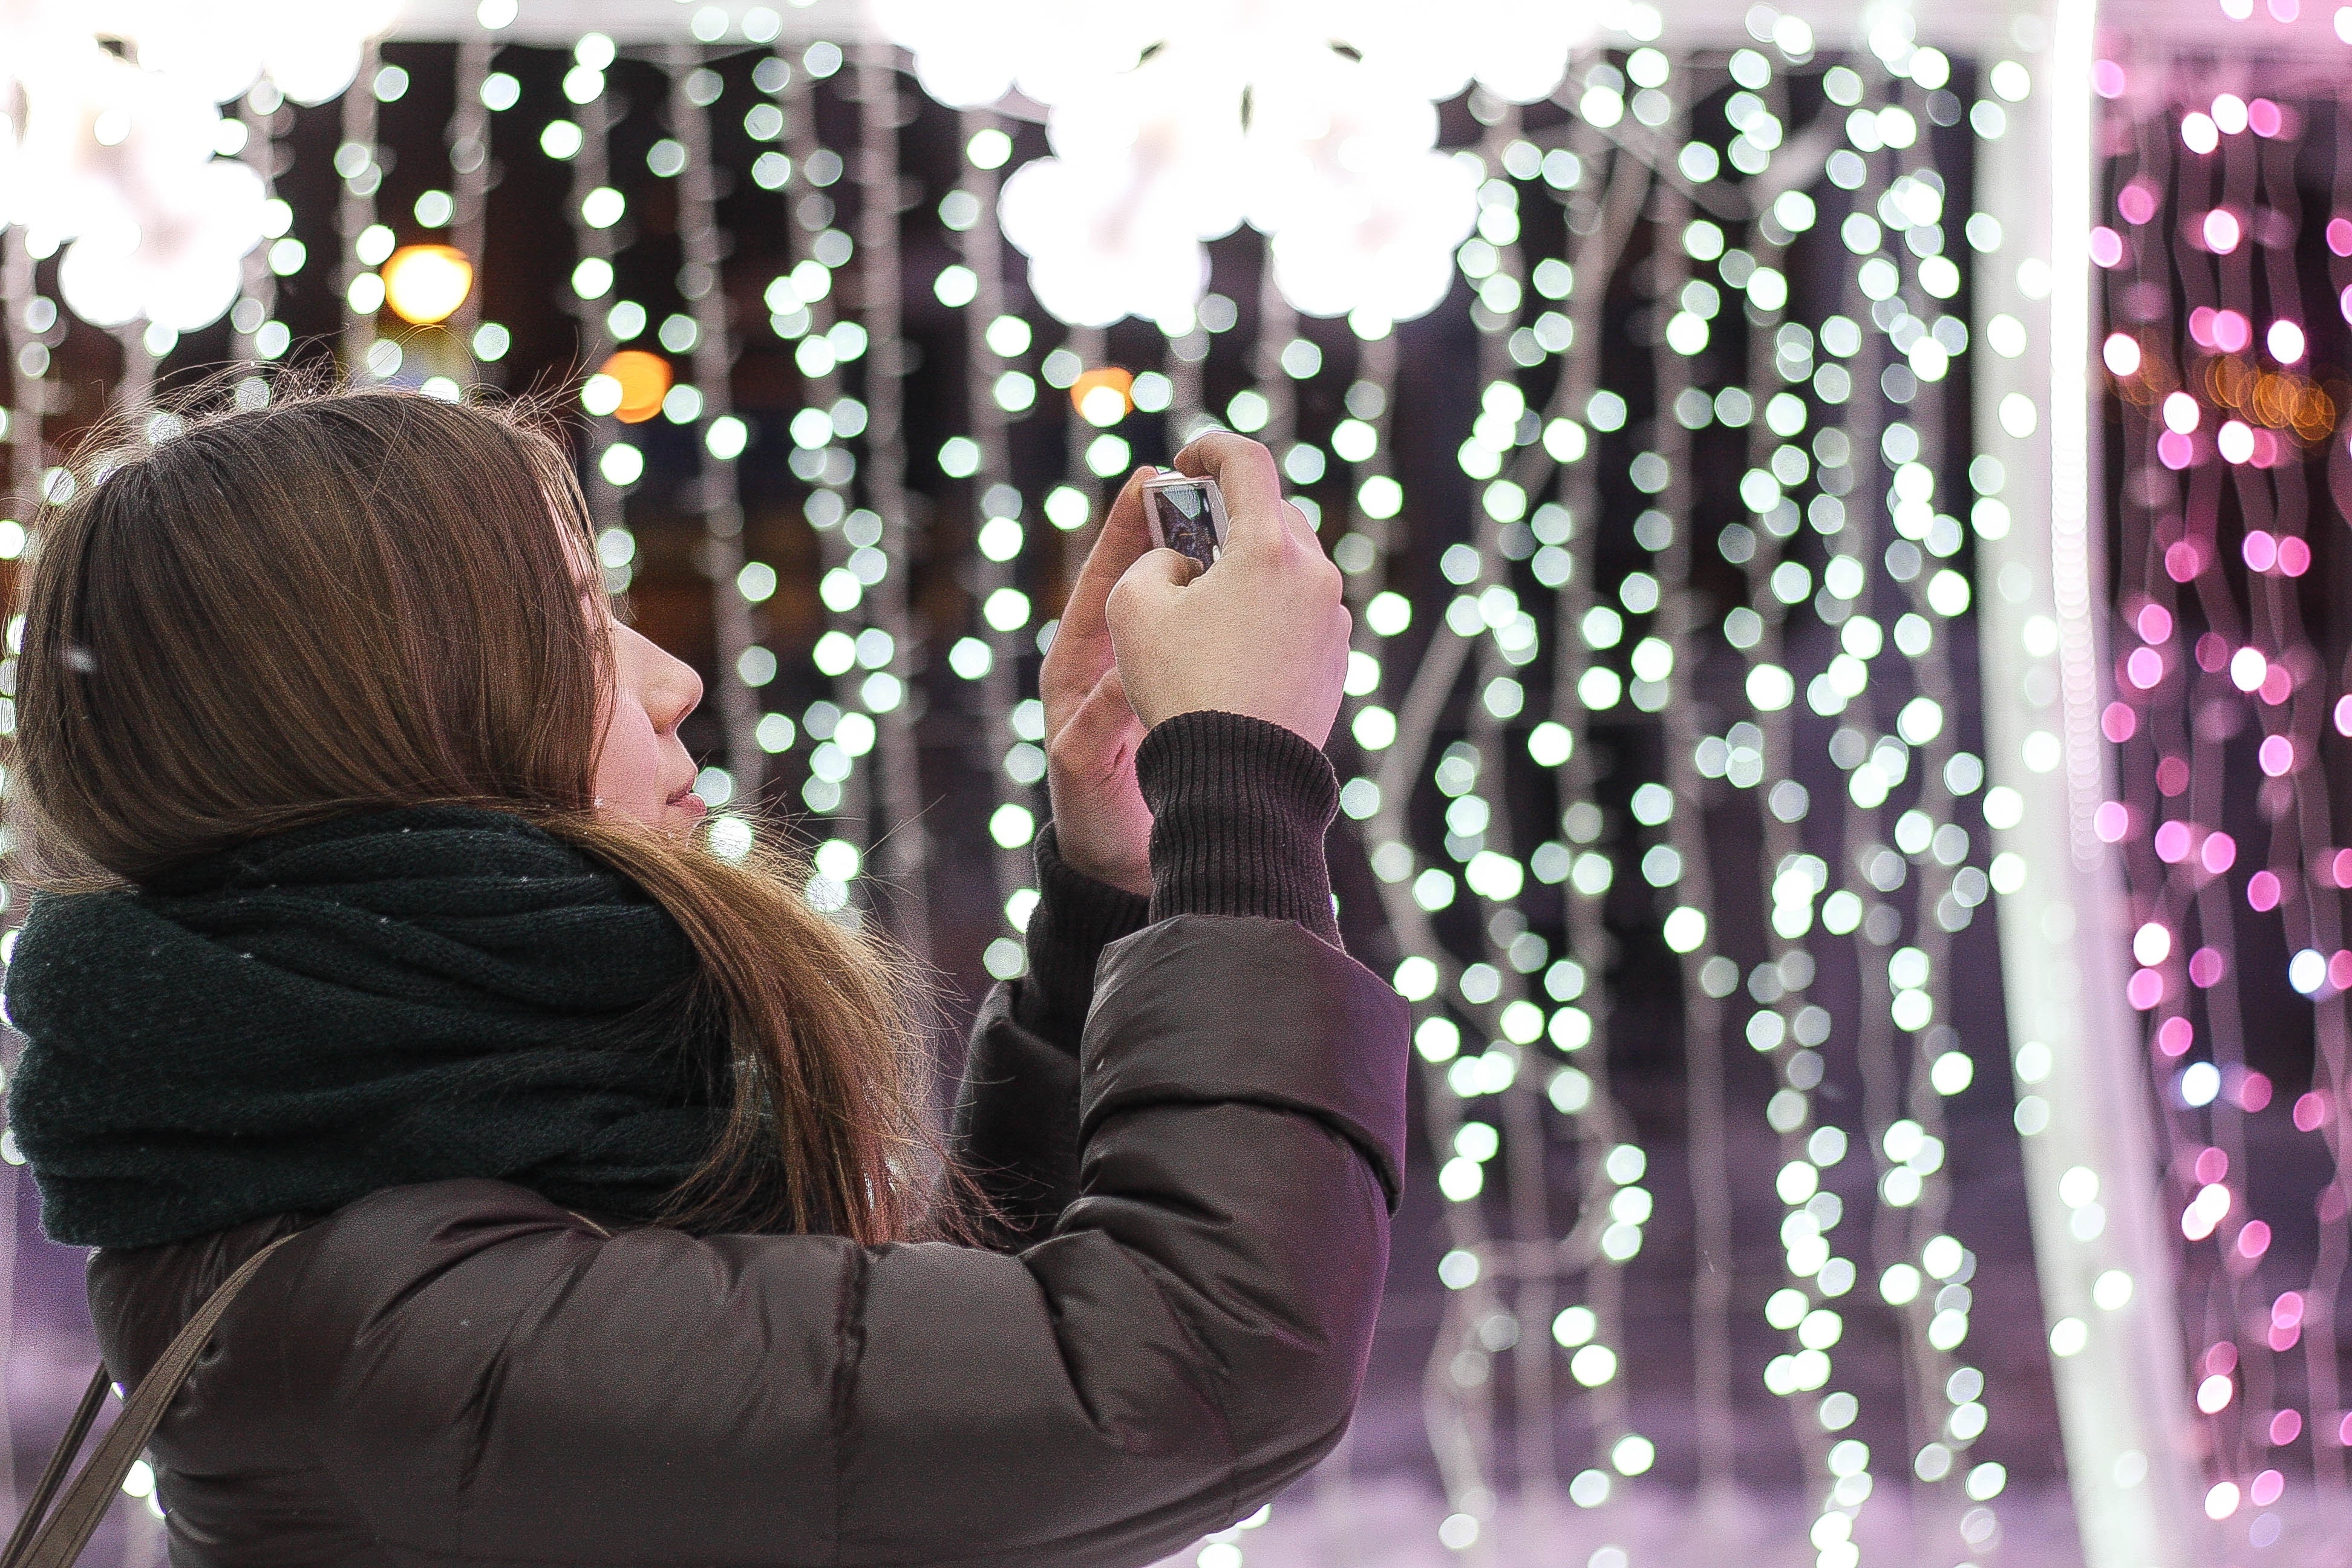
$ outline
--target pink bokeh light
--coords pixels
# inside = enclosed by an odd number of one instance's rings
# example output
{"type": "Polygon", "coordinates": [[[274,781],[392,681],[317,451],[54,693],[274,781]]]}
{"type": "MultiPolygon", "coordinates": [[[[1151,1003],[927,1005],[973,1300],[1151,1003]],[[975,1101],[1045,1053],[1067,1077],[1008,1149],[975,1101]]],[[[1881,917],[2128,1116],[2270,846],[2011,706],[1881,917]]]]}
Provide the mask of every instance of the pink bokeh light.
{"type": "Polygon", "coordinates": [[[2156,1032],[2156,1045],[2160,1053],[2168,1058],[2176,1058],[2186,1054],[2194,1043],[2194,1029],[2186,1018],[2175,1016],[2165,1019],[2156,1032]]]}
{"type": "Polygon", "coordinates": [[[2247,896],[2249,906],[2257,912],[2267,912],[2278,907],[2282,891],[2280,879],[2275,873],[2268,869],[2256,871],[2249,879],[2247,896]]]}

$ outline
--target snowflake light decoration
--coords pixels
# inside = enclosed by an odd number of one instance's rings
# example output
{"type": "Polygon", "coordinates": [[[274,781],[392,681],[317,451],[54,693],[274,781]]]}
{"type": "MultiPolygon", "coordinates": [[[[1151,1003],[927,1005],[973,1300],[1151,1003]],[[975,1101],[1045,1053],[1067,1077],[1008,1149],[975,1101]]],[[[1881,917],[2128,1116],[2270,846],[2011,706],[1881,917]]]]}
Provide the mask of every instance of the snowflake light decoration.
{"type": "Polygon", "coordinates": [[[1523,104],[1547,96],[1563,78],[1570,51],[1603,26],[1654,38],[1659,15],[1644,4],[1469,0],[1442,19],[1400,0],[1223,0],[1211,5],[1102,7],[1047,0],[976,6],[950,0],[876,0],[877,18],[888,36],[913,52],[918,79],[939,101],[969,108],[1018,93],[1045,107],[1054,156],[1028,163],[1006,182],[999,213],[1007,237],[1032,258],[1031,284],[1044,308],[1072,324],[1102,326],[1134,313],[1179,334],[1189,330],[1209,271],[1203,243],[1247,223],[1269,237],[1277,288],[1301,312],[1327,317],[1350,313],[1370,336],[1434,308],[1451,281],[1451,254],[1475,222],[1478,172],[1437,149],[1434,105],[1475,83],[1493,98],[1523,104]]]}
{"type": "Polygon", "coordinates": [[[0,23],[0,78],[22,104],[21,123],[0,116],[0,220],[23,225],[37,256],[68,245],[60,266],[59,290],[78,316],[108,327],[142,319],[182,331],[215,321],[237,296],[243,258],[263,236],[265,190],[256,170],[234,158],[244,132],[215,106],[241,95],[267,75],[284,96],[312,104],[335,97],[352,81],[365,39],[390,23],[389,0],[249,0],[202,6],[129,0],[85,7],[45,0],[11,9],[0,23]]]}

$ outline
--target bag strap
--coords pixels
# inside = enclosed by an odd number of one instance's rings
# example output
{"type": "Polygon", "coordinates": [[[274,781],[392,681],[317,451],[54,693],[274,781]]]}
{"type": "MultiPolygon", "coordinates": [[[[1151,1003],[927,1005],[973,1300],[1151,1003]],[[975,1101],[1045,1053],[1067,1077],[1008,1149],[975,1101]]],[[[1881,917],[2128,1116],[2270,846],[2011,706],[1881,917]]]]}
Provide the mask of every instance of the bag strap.
{"type": "Polygon", "coordinates": [[[47,1466],[0,1561],[15,1565],[25,1538],[46,1511],[73,1455],[78,1451],[110,1387],[110,1374],[102,1363],[98,1367],[66,1434],[47,1466]]]}
{"type": "Polygon", "coordinates": [[[112,1502],[131,1465],[144,1448],[231,1301],[270,1255],[300,1231],[279,1237],[245,1260],[216,1289],[174,1338],[141,1383],[46,1523],[40,1522],[59,1480],[83,1442],[110,1384],[106,1366],[100,1364],[68,1430],[0,1556],[0,1568],[71,1568],[112,1502]]]}

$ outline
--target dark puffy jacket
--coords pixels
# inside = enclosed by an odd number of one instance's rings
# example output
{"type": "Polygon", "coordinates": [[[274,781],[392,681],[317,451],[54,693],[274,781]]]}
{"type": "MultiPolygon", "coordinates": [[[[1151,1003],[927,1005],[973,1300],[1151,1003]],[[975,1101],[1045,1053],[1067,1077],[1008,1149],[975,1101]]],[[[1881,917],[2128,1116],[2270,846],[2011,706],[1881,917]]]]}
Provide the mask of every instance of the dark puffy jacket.
{"type": "Polygon", "coordinates": [[[1003,1251],[935,1244],[861,1247],[832,1237],[690,1236],[569,1211],[517,1184],[471,1178],[383,1189],[325,1215],[277,1215],[187,1242],[92,1255],[89,1293],[107,1366],[131,1386],[219,1280],[260,1245],[299,1228],[235,1302],[151,1446],[180,1568],[289,1564],[1097,1565],[1144,1563],[1247,1515],[1334,1446],[1348,1421],[1366,1363],[1402,1162],[1405,1008],[1381,980],[1292,921],[1183,913],[1106,948],[1079,1055],[1020,1021],[1019,982],[992,993],[974,1031],[956,1131],[1013,1219],[1003,1251]]]}

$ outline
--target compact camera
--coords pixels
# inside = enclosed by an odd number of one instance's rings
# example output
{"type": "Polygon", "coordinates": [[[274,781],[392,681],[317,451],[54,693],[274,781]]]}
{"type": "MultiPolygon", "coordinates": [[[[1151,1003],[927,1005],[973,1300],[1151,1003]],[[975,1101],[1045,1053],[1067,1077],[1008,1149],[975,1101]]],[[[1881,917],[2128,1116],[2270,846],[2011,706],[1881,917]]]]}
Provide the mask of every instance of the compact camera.
{"type": "Polygon", "coordinates": [[[1219,557],[1227,537],[1227,517],[1220,489],[1213,479],[1170,472],[1146,481],[1143,487],[1144,510],[1153,547],[1173,549],[1208,568],[1219,557]]]}

